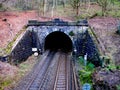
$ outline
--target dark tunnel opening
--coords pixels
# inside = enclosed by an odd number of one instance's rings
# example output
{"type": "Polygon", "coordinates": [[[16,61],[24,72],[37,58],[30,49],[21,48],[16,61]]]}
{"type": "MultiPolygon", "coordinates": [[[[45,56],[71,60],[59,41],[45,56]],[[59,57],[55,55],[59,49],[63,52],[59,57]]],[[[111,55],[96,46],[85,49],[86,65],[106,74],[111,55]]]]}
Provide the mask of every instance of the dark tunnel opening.
{"type": "Polygon", "coordinates": [[[44,49],[47,50],[58,51],[59,50],[66,53],[69,52],[71,52],[73,47],[72,42],[72,41],[69,36],[64,33],[65,32],[56,31],[51,33],[45,38],[45,42],[44,49]]]}

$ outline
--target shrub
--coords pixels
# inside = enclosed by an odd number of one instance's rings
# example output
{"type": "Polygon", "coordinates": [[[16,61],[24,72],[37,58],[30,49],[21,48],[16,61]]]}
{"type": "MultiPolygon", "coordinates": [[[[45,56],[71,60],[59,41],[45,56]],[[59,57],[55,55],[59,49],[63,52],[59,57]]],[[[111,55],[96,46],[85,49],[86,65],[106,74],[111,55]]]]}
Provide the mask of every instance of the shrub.
{"type": "Polygon", "coordinates": [[[79,77],[80,80],[82,85],[86,83],[90,83],[92,86],[92,73],[94,72],[95,66],[95,65],[90,62],[87,63],[87,66],[84,66],[84,60],[82,56],[81,57],[80,55],[79,60],[80,65],[82,68],[83,69],[78,71],[79,77]]]}
{"type": "Polygon", "coordinates": [[[117,87],[117,90],[120,90],[120,85],[115,86],[117,87]]]}
{"type": "Polygon", "coordinates": [[[69,34],[70,36],[74,36],[75,35],[72,30],[69,34]]]}

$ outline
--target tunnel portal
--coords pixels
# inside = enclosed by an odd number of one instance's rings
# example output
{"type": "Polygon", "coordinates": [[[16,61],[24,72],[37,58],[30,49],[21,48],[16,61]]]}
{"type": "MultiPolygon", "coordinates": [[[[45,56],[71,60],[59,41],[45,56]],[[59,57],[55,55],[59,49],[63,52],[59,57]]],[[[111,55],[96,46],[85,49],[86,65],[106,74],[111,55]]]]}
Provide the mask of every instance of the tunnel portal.
{"type": "Polygon", "coordinates": [[[47,36],[46,36],[45,40],[44,49],[47,50],[51,50],[55,51],[60,50],[66,53],[69,52],[71,52],[73,47],[72,41],[68,35],[63,32],[60,31],[56,31],[51,33],[47,36]]]}

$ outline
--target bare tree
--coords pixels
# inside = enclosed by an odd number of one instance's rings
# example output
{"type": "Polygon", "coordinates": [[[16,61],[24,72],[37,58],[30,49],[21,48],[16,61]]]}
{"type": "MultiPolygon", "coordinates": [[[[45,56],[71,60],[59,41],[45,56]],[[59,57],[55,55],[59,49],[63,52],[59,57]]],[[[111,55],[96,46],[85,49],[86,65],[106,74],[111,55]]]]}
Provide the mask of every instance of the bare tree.
{"type": "Polygon", "coordinates": [[[80,4],[80,0],[71,0],[70,3],[73,8],[74,9],[75,9],[77,17],[79,14],[79,10],[80,4]]]}
{"type": "Polygon", "coordinates": [[[97,0],[97,2],[102,9],[102,16],[106,16],[105,15],[107,11],[107,7],[111,2],[111,0],[97,0]]]}
{"type": "Polygon", "coordinates": [[[43,9],[43,14],[44,16],[46,11],[47,5],[47,0],[43,0],[43,4],[44,10],[43,9]]]}
{"type": "Polygon", "coordinates": [[[51,14],[52,18],[53,17],[55,5],[55,0],[53,0],[53,4],[51,14]]]}

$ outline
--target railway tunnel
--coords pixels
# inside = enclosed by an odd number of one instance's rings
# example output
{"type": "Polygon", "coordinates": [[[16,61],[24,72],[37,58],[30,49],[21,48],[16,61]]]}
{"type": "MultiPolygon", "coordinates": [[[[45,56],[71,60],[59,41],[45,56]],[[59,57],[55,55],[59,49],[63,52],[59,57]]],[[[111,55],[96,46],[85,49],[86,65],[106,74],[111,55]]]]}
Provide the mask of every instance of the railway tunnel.
{"type": "Polygon", "coordinates": [[[56,51],[60,50],[61,51],[67,53],[68,52],[72,52],[73,46],[72,41],[68,35],[63,32],[59,31],[54,31],[56,32],[53,32],[46,36],[45,41],[44,48],[45,50],[56,51]]]}
{"type": "Polygon", "coordinates": [[[53,51],[60,51],[58,50],[65,52],[65,53],[72,52],[72,55],[81,56],[85,56],[83,55],[87,54],[88,60],[93,63],[97,66],[100,66],[101,64],[101,60],[100,60],[98,51],[94,42],[92,38],[87,29],[88,29],[88,25],[82,22],[81,23],[73,22],[65,22],[60,20],[55,22],[53,22],[54,20],[53,21],[41,22],[35,21],[31,21],[28,23],[28,27],[26,33],[19,43],[17,45],[13,50],[10,55],[12,59],[12,61],[17,62],[17,60],[21,61],[24,60],[34,53],[38,53],[35,55],[38,55],[39,53],[43,53],[48,50],[53,51]],[[73,36],[70,34],[71,30],[74,34],[73,36]],[[76,53],[75,51],[76,49],[76,53]],[[21,52],[18,52],[19,51],[21,52]]]}

